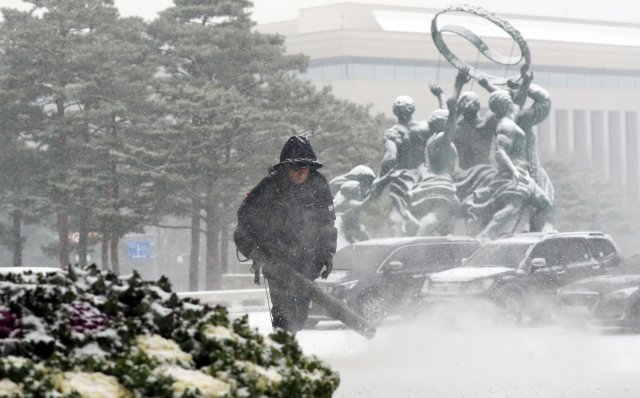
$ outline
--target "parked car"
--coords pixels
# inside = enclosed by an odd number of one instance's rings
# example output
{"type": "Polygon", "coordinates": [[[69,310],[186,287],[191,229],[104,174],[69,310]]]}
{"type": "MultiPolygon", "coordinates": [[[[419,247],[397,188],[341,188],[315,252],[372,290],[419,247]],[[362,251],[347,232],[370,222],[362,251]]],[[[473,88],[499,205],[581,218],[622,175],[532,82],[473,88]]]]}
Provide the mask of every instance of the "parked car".
{"type": "Polygon", "coordinates": [[[603,274],[620,264],[620,255],[616,244],[610,236],[599,232],[571,232],[569,233],[534,233],[518,234],[498,239],[486,244],[460,267],[433,274],[427,280],[422,290],[422,296],[429,302],[462,297],[478,297],[488,299],[504,308],[510,316],[518,320],[525,314],[534,319],[544,316],[547,304],[552,303],[557,289],[582,278],[603,274]]]}
{"type": "MultiPolygon", "coordinates": [[[[374,324],[379,324],[387,314],[399,309],[403,304],[410,303],[416,304],[416,300],[428,274],[451,268],[460,265],[462,259],[468,257],[481,247],[481,243],[476,239],[470,237],[449,236],[445,237],[412,237],[375,239],[361,242],[343,247],[334,255],[334,268],[328,279],[315,281],[318,286],[344,302],[374,324]]],[[[311,303],[308,326],[314,325],[321,320],[329,318],[323,309],[311,303]]]]}
{"type": "Polygon", "coordinates": [[[558,298],[564,313],[571,315],[585,316],[606,325],[618,326],[636,329],[640,329],[640,255],[634,255],[625,261],[609,274],[580,280],[558,289],[558,298]]]}

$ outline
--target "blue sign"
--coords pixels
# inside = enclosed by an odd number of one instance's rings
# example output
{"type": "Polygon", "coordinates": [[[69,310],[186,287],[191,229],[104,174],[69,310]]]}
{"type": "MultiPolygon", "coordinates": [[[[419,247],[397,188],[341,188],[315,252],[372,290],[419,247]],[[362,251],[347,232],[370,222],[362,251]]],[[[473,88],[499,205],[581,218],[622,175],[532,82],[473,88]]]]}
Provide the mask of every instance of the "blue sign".
{"type": "Polygon", "coordinates": [[[138,241],[136,242],[130,242],[128,245],[128,260],[146,260],[151,259],[151,245],[150,241],[138,241]]]}

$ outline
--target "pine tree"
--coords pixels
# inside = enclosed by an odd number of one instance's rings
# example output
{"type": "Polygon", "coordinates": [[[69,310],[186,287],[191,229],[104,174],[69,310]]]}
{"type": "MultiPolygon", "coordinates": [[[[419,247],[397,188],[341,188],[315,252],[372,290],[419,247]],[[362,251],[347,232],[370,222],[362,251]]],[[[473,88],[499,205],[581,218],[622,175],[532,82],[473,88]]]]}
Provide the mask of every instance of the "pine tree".
{"type": "MultiPolygon", "coordinates": [[[[332,96],[329,89],[319,91],[295,76],[306,69],[307,59],[304,55],[286,55],[283,37],[253,32],[249,14],[250,2],[225,0],[175,0],[175,6],[165,11],[149,29],[163,56],[164,77],[158,87],[158,96],[163,115],[170,115],[165,124],[168,140],[174,144],[165,169],[173,178],[176,194],[171,197],[175,214],[189,215],[192,221],[192,240],[190,274],[190,288],[197,288],[198,246],[202,220],[205,225],[207,248],[207,288],[215,287],[226,263],[226,250],[231,221],[226,215],[233,212],[246,191],[261,178],[268,167],[275,164],[281,147],[288,135],[307,134],[317,138],[319,147],[326,146],[327,160],[348,163],[348,156],[338,157],[330,155],[345,145],[352,160],[360,161],[376,151],[371,145],[372,139],[378,133],[380,120],[370,118],[367,108],[353,105],[332,96]]],[[[340,170],[340,166],[334,165],[331,170],[340,170]]]]}
{"type": "Polygon", "coordinates": [[[82,192],[79,197],[88,202],[78,210],[82,240],[88,230],[87,221],[93,218],[102,238],[102,262],[106,265],[110,256],[112,268],[116,273],[119,269],[118,250],[119,239],[127,232],[139,230],[154,217],[153,195],[149,188],[157,176],[153,166],[146,163],[145,157],[140,155],[149,146],[146,131],[150,128],[149,87],[155,68],[150,46],[145,37],[143,20],[135,18],[126,18],[115,21],[104,29],[96,38],[100,51],[95,53],[92,60],[95,70],[90,83],[79,93],[83,119],[87,132],[83,148],[82,192]]]}
{"type": "Polygon", "coordinates": [[[49,171],[45,183],[56,217],[56,226],[58,233],[58,253],[61,266],[66,266],[69,261],[69,214],[74,204],[75,193],[79,191],[79,187],[73,185],[74,164],[78,161],[79,145],[84,131],[80,116],[81,106],[78,95],[89,83],[92,70],[86,66],[96,49],[95,42],[96,31],[115,20],[118,14],[110,1],[89,0],[83,1],[29,0],[34,9],[28,12],[4,10],[6,42],[12,44],[4,49],[8,68],[14,76],[14,84],[27,92],[32,102],[41,104],[46,116],[43,128],[34,135],[34,140],[43,150],[44,160],[49,171]]]}
{"type": "Polygon", "coordinates": [[[143,170],[133,153],[142,145],[135,135],[145,121],[142,109],[148,99],[147,84],[155,69],[149,65],[143,22],[139,19],[120,19],[112,1],[88,0],[61,1],[57,0],[29,0],[34,8],[28,12],[4,10],[3,49],[9,81],[24,96],[27,103],[38,104],[44,116],[40,128],[32,134],[31,140],[40,150],[39,155],[47,171],[42,181],[49,207],[56,215],[59,261],[64,267],[69,261],[69,236],[72,226],[80,229],[80,262],[86,262],[87,237],[89,230],[100,229],[103,237],[103,263],[107,267],[107,249],[111,254],[111,262],[116,272],[118,265],[118,238],[128,231],[141,228],[149,199],[141,181],[148,181],[149,173],[143,170]]]}
{"type": "Polygon", "coordinates": [[[219,208],[219,192],[225,185],[221,179],[228,179],[233,156],[244,148],[242,144],[257,138],[251,133],[259,121],[256,94],[266,82],[265,76],[298,68],[304,63],[302,56],[284,56],[281,39],[252,32],[248,9],[252,3],[245,1],[184,0],[175,2],[175,6],[165,11],[150,29],[163,56],[163,66],[168,75],[160,81],[158,90],[162,112],[170,116],[168,130],[173,132],[171,139],[173,150],[165,170],[176,177],[176,195],[172,196],[176,214],[188,215],[192,221],[192,238],[190,276],[190,286],[193,290],[197,285],[198,249],[201,221],[204,220],[207,246],[207,288],[219,282],[221,271],[216,265],[218,229],[216,213],[219,208]]]}
{"type": "Polygon", "coordinates": [[[43,193],[38,182],[42,180],[45,172],[38,152],[38,148],[32,140],[33,131],[38,128],[42,118],[41,108],[28,101],[19,88],[12,85],[11,78],[8,68],[2,68],[0,74],[0,143],[0,184],[3,188],[0,192],[0,207],[8,220],[10,225],[0,225],[0,242],[13,253],[13,266],[18,267],[22,266],[23,250],[25,238],[22,234],[22,228],[25,223],[35,222],[40,216],[44,215],[46,206],[43,199],[43,193]]]}

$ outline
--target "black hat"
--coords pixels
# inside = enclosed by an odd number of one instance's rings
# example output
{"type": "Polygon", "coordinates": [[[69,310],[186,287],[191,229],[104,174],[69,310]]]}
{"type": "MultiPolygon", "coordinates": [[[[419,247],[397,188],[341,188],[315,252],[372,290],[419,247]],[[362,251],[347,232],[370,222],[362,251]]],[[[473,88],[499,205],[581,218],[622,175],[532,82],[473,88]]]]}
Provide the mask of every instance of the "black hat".
{"type": "Polygon", "coordinates": [[[317,158],[309,140],[305,137],[301,136],[291,136],[285,144],[281,152],[279,165],[288,164],[293,164],[306,166],[313,169],[319,169],[324,165],[316,160],[317,158]]]}

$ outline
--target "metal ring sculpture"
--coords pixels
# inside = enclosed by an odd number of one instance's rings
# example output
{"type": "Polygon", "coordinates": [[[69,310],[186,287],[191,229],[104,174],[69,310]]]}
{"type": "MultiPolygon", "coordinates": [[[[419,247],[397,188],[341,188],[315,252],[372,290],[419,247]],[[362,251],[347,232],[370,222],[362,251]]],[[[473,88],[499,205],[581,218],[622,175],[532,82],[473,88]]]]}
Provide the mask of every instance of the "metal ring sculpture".
{"type": "Polygon", "coordinates": [[[478,80],[485,78],[495,84],[506,84],[506,80],[518,80],[528,71],[531,63],[531,55],[527,43],[519,32],[509,22],[482,8],[468,5],[448,6],[437,12],[431,22],[431,32],[435,45],[443,56],[455,67],[459,70],[464,67],[468,67],[470,76],[478,80]],[[491,50],[487,44],[473,32],[460,25],[446,25],[439,29],[437,21],[439,16],[450,12],[462,12],[474,15],[487,20],[496,25],[509,35],[519,47],[521,55],[518,57],[506,56],[491,50]],[[461,36],[470,42],[482,54],[495,63],[508,66],[518,65],[524,58],[524,63],[520,70],[520,76],[504,77],[498,77],[481,71],[475,67],[464,62],[452,53],[442,37],[442,32],[449,32],[461,36]]]}

